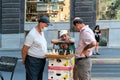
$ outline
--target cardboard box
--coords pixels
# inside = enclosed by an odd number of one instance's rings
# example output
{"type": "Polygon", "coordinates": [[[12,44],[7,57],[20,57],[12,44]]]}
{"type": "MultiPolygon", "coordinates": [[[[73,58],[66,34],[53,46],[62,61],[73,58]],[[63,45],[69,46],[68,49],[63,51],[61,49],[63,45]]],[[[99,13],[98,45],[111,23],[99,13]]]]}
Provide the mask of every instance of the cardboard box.
{"type": "Polygon", "coordinates": [[[46,55],[46,58],[48,58],[48,80],[73,80],[73,75],[74,61],[74,55],[70,54],[72,55],[46,55]]]}
{"type": "Polygon", "coordinates": [[[74,65],[74,57],[73,57],[69,59],[57,58],[49,58],[48,61],[48,66],[53,66],[66,67],[73,67],[74,65]]]}
{"type": "Polygon", "coordinates": [[[73,69],[69,70],[60,70],[48,69],[48,80],[73,80],[73,69]]]}

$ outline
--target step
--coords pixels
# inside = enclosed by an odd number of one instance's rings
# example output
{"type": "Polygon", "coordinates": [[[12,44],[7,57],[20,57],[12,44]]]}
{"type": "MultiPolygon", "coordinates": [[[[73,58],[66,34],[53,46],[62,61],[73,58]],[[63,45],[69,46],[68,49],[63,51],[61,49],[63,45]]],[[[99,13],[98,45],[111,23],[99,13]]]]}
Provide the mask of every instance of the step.
{"type": "Polygon", "coordinates": [[[114,78],[109,77],[111,78],[107,77],[109,78],[98,77],[96,78],[91,78],[91,80],[120,80],[120,78],[112,77],[114,78]]]}
{"type": "Polygon", "coordinates": [[[120,64],[120,58],[92,58],[92,63],[95,64],[120,64]]]}

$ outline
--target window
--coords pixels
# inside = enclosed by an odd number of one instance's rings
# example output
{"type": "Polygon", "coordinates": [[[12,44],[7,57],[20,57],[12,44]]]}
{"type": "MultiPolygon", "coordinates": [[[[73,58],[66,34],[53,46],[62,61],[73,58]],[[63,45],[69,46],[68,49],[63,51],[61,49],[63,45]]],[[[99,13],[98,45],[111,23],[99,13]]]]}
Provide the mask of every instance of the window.
{"type": "Polygon", "coordinates": [[[98,21],[99,20],[120,20],[120,7],[119,3],[120,5],[120,0],[97,0],[97,17],[96,15],[98,21]]]}
{"type": "Polygon", "coordinates": [[[69,22],[70,18],[70,0],[27,0],[26,3],[26,22],[36,22],[40,16],[45,15],[47,15],[49,18],[51,22],[60,22],[64,21],[65,22],[69,22]]]}

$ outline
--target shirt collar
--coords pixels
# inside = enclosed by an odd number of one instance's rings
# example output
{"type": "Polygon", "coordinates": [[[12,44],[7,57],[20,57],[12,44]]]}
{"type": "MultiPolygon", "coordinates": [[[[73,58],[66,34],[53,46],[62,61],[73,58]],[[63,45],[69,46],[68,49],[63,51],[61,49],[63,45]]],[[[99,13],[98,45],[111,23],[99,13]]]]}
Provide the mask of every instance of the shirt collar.
{"type": "Polygon", "coordinates": [[[90,26],[86,25],[80,29],[80,32],[84,31],[86,27],[87,28],[90,26]]]}

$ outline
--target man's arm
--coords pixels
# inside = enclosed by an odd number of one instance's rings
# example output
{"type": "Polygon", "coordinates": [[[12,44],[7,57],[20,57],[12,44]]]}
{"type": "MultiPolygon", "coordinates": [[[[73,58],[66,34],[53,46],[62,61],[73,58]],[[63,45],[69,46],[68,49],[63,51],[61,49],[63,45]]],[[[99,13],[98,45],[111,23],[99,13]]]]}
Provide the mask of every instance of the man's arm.
{"type": "Polygon", "coordinates": [[[31,47],[24,45],[22,49],[22,63],[24,64],[25,59],[28,52],[28,49],[31,47]]]}
{"type": "Polygon", "coordinates": [[[65,42],[70,43],[74,43],[74,39],[69,39],[65,42]]]}
{"type": "Polygon", "coordinates": [[[74,43],[74,39],[69,39],[64,41],[62,40],[53,39],[52,41],[51,39],[51,43],[56,43],[54,44],[61,43],[74,43]]]}
{"type": "Polygon", "coordinates": [[[83,50],[84,51],[88,50],[88,49],[93,47],[96,46],[96,41],[91,42],[93,43],[87,45],[83,50]]]}
{"type": "Polygon", "coordinates": [[[51,39],[51,43],[55,43],[56,44],[62,42],[62,41],[57,39],[53,39],[52,41],[51,39]]]}
{"type": "Polygon", "coordinates": [[[89,52],[88,49],[91,48],[95,47],[96,45],[96,41],[93,41],[93,42],[89,44],[83,49],[82,53],[83,53],[87,56],[89,56],[89,52]]]}

